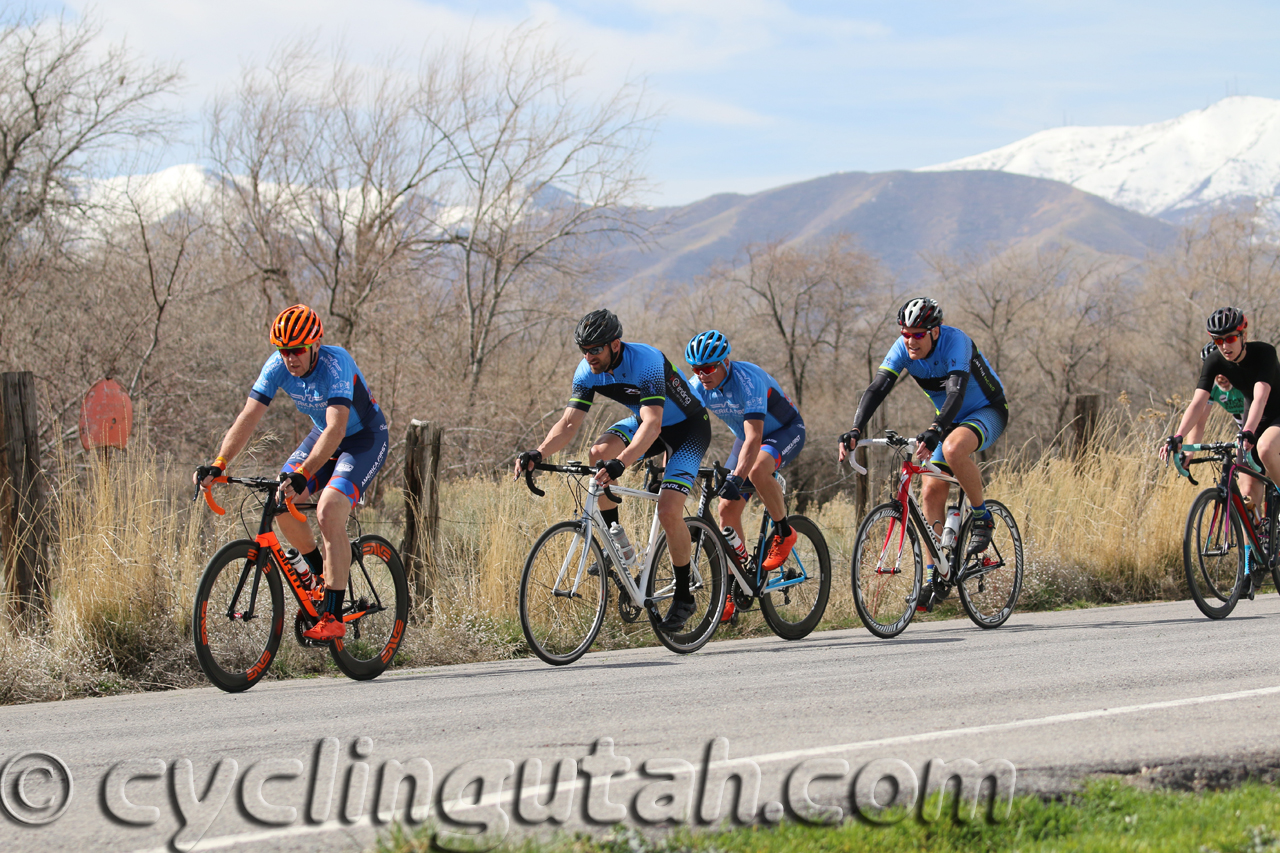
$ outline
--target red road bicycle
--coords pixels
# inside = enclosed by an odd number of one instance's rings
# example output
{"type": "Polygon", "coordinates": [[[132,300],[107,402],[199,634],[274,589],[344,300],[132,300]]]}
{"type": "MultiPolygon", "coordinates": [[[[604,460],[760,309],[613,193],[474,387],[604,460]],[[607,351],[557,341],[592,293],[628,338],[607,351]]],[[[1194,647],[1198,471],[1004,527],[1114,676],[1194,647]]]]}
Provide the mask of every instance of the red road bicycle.
{"type": "MultiPolygon", "coordinates": [[[[947,568],[946,579],[935,572],[933,588],[944,596],[956,586],[962,607],[973,622],[983,628],[1000,627],[1012,613],[1022,586],[1023,553],[1021,536],[1012,514],[1003,504],[989,498],[984,501],[995,523],[990,547],[973,557],[965,557],[972,521],[967,513],[953,544],[943,545],[926,522],[909,488],[915,475],[932,476],[957,485],[957,481],[928,461],[918,464],[915,460],[916,442],[887,429],[885,439],[862,439],[857,446],[887,446],[901,457],[902,465],[896,498],[873,508],[862,521],[855,540],[852,561],[852,590],[857,611],[865,626],[877,637],[892,638],[903,632],[914,616],[923,581],[922,542],[933,565],[947,568]]],[[[850,459],[852,466],[864,476],[868,472],[850,459]]]]}
{"type": "MultiPolygon", "coordinates": [[[[295,638],[305,648],[328,648],[338,669],[354,680],[374,679],[389,665],[404,636],[410,597],[402,563],[396,549],[381,536],[366,533],[351,540],[352,564],[342,616],[348,632],[344,638],[332,641],[311,641],[301,635],[320,619],[316,608],[324,592],[304,586],[272,528],[275,517],[287,511],[300,521],[307,520],[300,510],[315,506],[275,500],[280,483],[270,478],[239,478],[222,476],[213,482],[240,485],[261,494],[262,514],[256,537],[233,540],[214,554],[200,578],[194,602],[192,623],[195,651],[202,669],[215,686],[232,693],[249,689],[265,675],[277,653],[284,629],[285,607],[283,587],[286,580],[299,606],[294,619],[295,638]]],[[[203,490],[210,509],[223,516],[226,511],[215,503],[210,490],[203,490]]]]}

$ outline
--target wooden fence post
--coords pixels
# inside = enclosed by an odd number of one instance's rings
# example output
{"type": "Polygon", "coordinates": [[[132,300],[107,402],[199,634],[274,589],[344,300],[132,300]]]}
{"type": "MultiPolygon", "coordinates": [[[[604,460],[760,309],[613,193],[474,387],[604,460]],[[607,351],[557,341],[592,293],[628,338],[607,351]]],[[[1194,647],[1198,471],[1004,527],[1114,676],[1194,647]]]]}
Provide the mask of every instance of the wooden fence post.
{"type": "Polygon", "coordinates": [[[417,602],[425,602],[434,592],[435,553],[439,523],[438,473],[439,466],[441,430],[423,421],[411,420],[406,437],[405,474],[405,536],[400,550],[406,561],[406,566],[417,602]]]}
{"type": "Polygon", "coordinates": [[[1096,431],[1100,414],[1101,404],[1101,394],[1083,394],[1075,396],[1074,407],[1074,440],[1073,453],[1077,460],[1082,458],[1096,431]]]}
{"type": "Polygon", "coordinates": [[[36,399],[33,374],[29,372],[0,373],[0,548],[3,552],[3,569],[11,599],[10,609],[16,624],[34,625],[46,613],[49,591],[49,529],[45,481],[40,466],[36,399]]]}

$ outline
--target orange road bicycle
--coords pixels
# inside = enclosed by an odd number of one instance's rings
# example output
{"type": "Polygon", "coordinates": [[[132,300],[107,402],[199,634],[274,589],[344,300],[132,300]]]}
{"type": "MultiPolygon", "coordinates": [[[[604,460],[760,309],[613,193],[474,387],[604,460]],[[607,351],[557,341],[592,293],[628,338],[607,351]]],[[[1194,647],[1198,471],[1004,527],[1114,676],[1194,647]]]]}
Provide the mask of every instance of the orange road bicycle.
{"type": "MultiPolygon", "coordinates": [[[[918,464],[914,457],[917,442],[886,429],[884,439],[862,439],[857,446],[887,446],[901,457],[902,463],[895,499],[870,509],[858,529],[853,550],[851,580],[856,609],[866,628],[877,637],[892,638],[904,631],[916,612],[924,580],[921,544],[927,549],[929,561],[939,569],[947,567],[947,578],[942,579],[935,570],[934,581],[946,593],[956,586],[962,607],[973,622],[983,628],[998,628],[1010,617],[1019,595],[1023,576],[1023,552],[1021,536],[1012,514],[1003,504],[989,498],[984,501],[996,524],[989,548],[971,558],[966,556],[972,520],[966,516],[953,542],[942,543],[927,524],[909,486],[916,475],[933,476],[955,485],[959,482],[928,461],[918,464]]],[[[851,466],[863,475],[868,473],[850,457],[851,466]]],[[[953,505],[948,513],[961,509],[953,505]]]]}
{"type": "MultiPolygon", "coordinates": [[[[237,539],[222,547],[210,560],[199,581],[193,609],[193,639],[200,666],[215,686],[227,692],[240,692],[254,686],[268,670],[278,650],[284,630],[285,608],[283,589],[286,580],[299,606],[294,619],[294,634],[301,647],[329,649],[336,666],[354,680],[371,680],[386,670],[403,638],[407,619],[409,596],[403,565],[395,548],[382,536],[362,534],[351,540],[352,564],[342,616],[348,634],[335,641],[310,641],[301,634],[317,622],[322,590],[306,588],[286,555],[273,527],[275,517],[287,511],[301,522],[307,519],[300,510],[315,506],[276,501],[277,479],[220,477],[213,482],[240,485],[261,494],[262,510],[260,526],[254,539],[237,539]]],[[[221,516],[226,511],[215,503],[210,489],[203,492],[211,509],[221,516]]]]}

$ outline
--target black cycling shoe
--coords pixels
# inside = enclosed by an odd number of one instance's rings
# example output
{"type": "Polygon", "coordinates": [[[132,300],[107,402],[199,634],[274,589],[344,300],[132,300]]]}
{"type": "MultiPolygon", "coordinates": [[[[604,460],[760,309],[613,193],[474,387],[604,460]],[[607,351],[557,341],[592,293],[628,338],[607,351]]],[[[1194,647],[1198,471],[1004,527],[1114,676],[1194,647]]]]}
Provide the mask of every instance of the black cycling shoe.
{"type": "Polygon", "coordinates": [[[687,599],[673,598],[670,608],[665,618],[658,627],[666,633],[676,633],[683,627],[685,623],[694,613],[696,609],[696,602],[691,598],[687,599]]]}
{"type": "Polygon", "coordinates": [[[972,558],[986,550],[990,545],[994,528],[994,519],[989,511],[982,517],[973,519],[970,531],[970,541],[966,554],[966,558],[972,558]]]}
{"type": "Polygon", "coordinates": [[[935,606],[948,597],[950,590],[950,584],[940,579],[935,580],[931,578],[923,582],[916,607],[917,612],[932,612],[935,606]]]}

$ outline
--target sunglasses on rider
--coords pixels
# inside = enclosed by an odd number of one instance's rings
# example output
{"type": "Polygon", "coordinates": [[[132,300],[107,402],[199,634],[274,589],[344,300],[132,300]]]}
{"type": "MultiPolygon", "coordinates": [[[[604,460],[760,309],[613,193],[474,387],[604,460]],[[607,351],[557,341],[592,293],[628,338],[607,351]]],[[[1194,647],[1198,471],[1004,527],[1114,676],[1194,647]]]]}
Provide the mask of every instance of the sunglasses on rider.
{"type": "Polygon", "coordinates": [[[604,344],[589,348],[582,348],[581,351],[583,355],[592,356],[598,355],[607,348],[608,344],[604,344]]]}
{"type": "Polygon", "coordinates": [[[692,367],[694,373],[700,376],[707,376],[712,374],[720,367],[722,363],[714,363],[712,364],[697,365],[692,367]]]}
{"type": "Polygon", "coordinates": [[[1214,344],[1219,346],[1223,344],[1233,344],[1242,336],[1238,333],[1235,333],[1220,337],[1211,337],[1211,339],[1214,344]]]}
{"type": "Polygon", "coordinates": [[[904,338],[909,339],[918,340],[922,339],[929,334],[928,330],[917,332],[910,332],[905,329],[900,332],[904,338]]]}
{"type": "Polygon", "coordinates": [[[278,350],[282,356],[291,357],[299,357],[307,353],[311,347],[307,346],[301,346],[303,347],[278,348],[278,350]]]}

